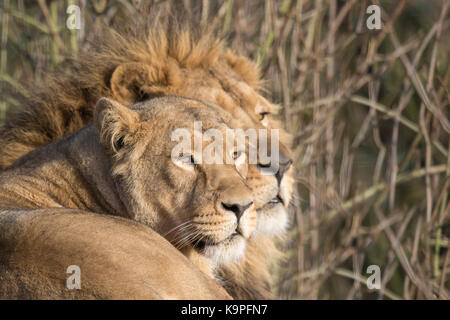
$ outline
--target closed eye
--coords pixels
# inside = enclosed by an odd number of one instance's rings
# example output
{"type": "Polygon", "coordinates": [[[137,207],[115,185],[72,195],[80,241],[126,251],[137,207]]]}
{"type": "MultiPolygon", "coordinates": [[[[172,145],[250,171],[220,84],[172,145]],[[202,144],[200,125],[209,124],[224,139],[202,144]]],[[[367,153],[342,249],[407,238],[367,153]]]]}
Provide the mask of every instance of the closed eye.
{"type": "Polygon", "coordinates": [[[188,164],[194,165],[195,163],[193,156],[190,154],[183,154],[178,157],[178,161],[181,163],[189,165],[188,164]]]}

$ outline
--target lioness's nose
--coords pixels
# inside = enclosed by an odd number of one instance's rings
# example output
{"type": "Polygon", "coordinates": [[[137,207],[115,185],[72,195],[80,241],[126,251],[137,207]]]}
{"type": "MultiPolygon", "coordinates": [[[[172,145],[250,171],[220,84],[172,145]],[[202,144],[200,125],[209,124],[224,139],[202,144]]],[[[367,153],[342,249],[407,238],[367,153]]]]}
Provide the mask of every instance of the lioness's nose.
{"type": "Polygon", "coordinates": [[[229,204],[222,202],[222,206],[225,210],[230,211],[232,211],[236,216],[238,220],[239,220],[242,215],[253,203],[253,201],[250,202],[244,205],[236,203],[230,204],[229,204]]]}

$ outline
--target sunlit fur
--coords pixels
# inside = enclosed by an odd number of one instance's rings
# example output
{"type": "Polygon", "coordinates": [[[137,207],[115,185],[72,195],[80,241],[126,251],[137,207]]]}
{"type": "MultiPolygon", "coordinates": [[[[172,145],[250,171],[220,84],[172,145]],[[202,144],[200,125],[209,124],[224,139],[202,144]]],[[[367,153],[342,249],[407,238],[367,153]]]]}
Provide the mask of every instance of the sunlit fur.
{"type": "MultiPolygon", "coordinates": [[[[93,107],[98,99],[103,96],[112,98],[127,104],[153,97],[172,94],[194,98],[219,105],[241,121],[241,128],[273,127],[280,128],[281,124],[275,121],[278,108],[262,97],[260,90],[262,84],[257,66],[252,62],[226,48],[224,44],[208,30],[196,29],[177,21],[159,22],[156,13],[144,13],[145,21],[137,21],[125,31],[108,28],[94,41],[94,45],[77,59],[67,74],[60,73],[47,79],[42,88],[34,92],[31,99],[24,102],[23,109],[10,117],[5,127],[0,130],[0,142],[2,149],[0,156],[0,168],[4,168],[22,155],[91,123],[93,107]],[[259,115],[263,112],[271,113],[260,123],[259,115]]],[[[270,297],[267,284],[271,279],[267,268],[277,255],[274,245],[268,245],[273,235],[279,235],[287,226],[287,209],[292,191],[292,168],[284,177],[279,191],[275,177],[262,175],[255,169],[249,171],[247,179],[252,189],[256,207],[263,218],[258,224],[260,230],[258,238],[248,243],[247,247],[254,247],[245,256],[247,263],[242,262],[234,268],[221,271],[220,275],[236,298],[253,298],[270,297]],[[275,217],[263,207],[278,193],[283,197],[284,205],[280,204],[275,217]]],[[[280,137],[286,149],[290,146],[290,137],[282,131],[280,137]]]]}
{"type": "MultiPolygon", "coordinates": [[[[234,164],[190,164],[195,168],[188,172],[176,164],[171,156],[173,148],[177,142],[172,140],[172,132],[179,128],[187,129],[192,139],[194,121],[201,121],[205,130],[214,128],[225,135],[231,116],[224,111],[191,99],[169,96],[146,101],[128,108],[113,100],[103,98],[95,105],[94,124],[54,143],[40,148],[21,158],[12,166],[0,174],[0,215],[23,211],[23,215],[39,215],[36,210],[43,209],[52,214],[64,214],[70,209],[92,213],[127,217],[147,226],[162,235],[185,254],[195,264],[210,277],[214,277],[214,269],[240,259],[244,254],[247,242],[256,228],[256,211],[253,205],[252,191],[234,164]],[[239,214],[226,207],[232,205],[246,207],[239,214]],[[202,240],[202,247],[197,247],[202,240]]],[[[13,242],[8,235],[0,238],[0,246],[4,247],[13,242]]],[[[77,215],[73,215],[69,223],[78,225],[77,215]]],[[[79,260],[75,251],[73,264],[79,260]]],[[[1,270],[8,261],[0,262],[1,270]]],[[[13,287],[15,282],[8,282],[13,287]]]]}
{"type": "Polygon", "coordinates": [[[195,100],[170,96],[145,101],[128,108],[115,101],[102,98],[97,104],[94,121],[100,133],[101,142],[109,149],[113,159],[111,168],[117,187],[121,190],[119,194],[131,218],[149,226],[164,236],[180,249],[202,243],[200,253],[204,253],[212,262],[210,266],[214,269],[240,259],[244,255],[247,239],[251,237],[256,227],[256,211],[253,204],[252,192],[234,164],[207,164],[203,161],[197,164],[188,164],[181,166],[174,161],[172,151],[178,141],[172,141],[172,133],[177,129],[188,130],[193,142],[195,121],[201,121],[204,130],[215,129],[225,135],[232,118],[227,112],[207,105],[195,100]],[[224,209],[223,204],[249,205],[240,218],[232,211],[224,209]],[[119,150],[117,144],[118,140],[122,142],[119,150]]]}

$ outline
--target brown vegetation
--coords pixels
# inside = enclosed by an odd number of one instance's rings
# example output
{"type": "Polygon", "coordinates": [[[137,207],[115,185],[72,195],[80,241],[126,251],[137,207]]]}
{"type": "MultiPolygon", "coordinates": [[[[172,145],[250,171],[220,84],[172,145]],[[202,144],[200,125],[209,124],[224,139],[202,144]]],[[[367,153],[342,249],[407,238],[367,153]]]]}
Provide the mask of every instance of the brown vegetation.
{"type": "MultiPolygon", "coordinates": [[[[181,8],[191,20],[208,21],[225,37],[232,48],[259,62],[267,91],[266,98],[283,106],[282,113],[287,128],[295,137],[294,147],[297,172],[298,194],[292,207],[293,224],[286,247],[287,257],[278,270],[276,294],[283,298],[406,298],[450,298],[448,278],[450,260],[448,220],[449,208],[448,188],[450,171],[449,109],[450,99],[449,25],[450,13],[448,1],[403,0],[367,1],[320,1],[306,0],[260,1],[255,0],[185,1],[151,1],[161,9],[181,8]],[[366,29],[366,7],[371,4],[379,4],[382,9],[382,30],[366,29]],[[368,290],[365,284],[367,265],[379,264],[382,274],[382,290],[368,290]]],[[[25,83],[38,83],[46,69],[65,68],[65,58],[72,54],[80,54],[90,49],[92,36],[101,30],[101,23],[110,24],[136,15],[140,1],[76,1],[82,9],[85,26],[80,32],[70,32],[65,27],[67,1],[41,1],[31,3],[20,1],[2,1],[0,87],[2,97],[0,118],[21,107],[20,97],[28,94],[25,83]]]]}

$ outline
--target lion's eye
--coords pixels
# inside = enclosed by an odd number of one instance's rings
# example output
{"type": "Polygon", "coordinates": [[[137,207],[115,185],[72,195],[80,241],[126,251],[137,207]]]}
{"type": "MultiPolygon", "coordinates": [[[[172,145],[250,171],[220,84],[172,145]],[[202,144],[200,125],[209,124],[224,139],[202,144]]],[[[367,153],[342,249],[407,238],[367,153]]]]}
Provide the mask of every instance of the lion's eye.
{"type": "Polygon", "coordinates": [[[235,151],[233,154],[233,159],[235,160],[239,159],[242,155],[242,152],[240,151],[235,151]]]}
{"type": "Polygon", "coordinates": [[[270,112],[262,112],[260,113],[259,114],[259,121],[263,121],[265,118],[269,113],[270,112]]]}

